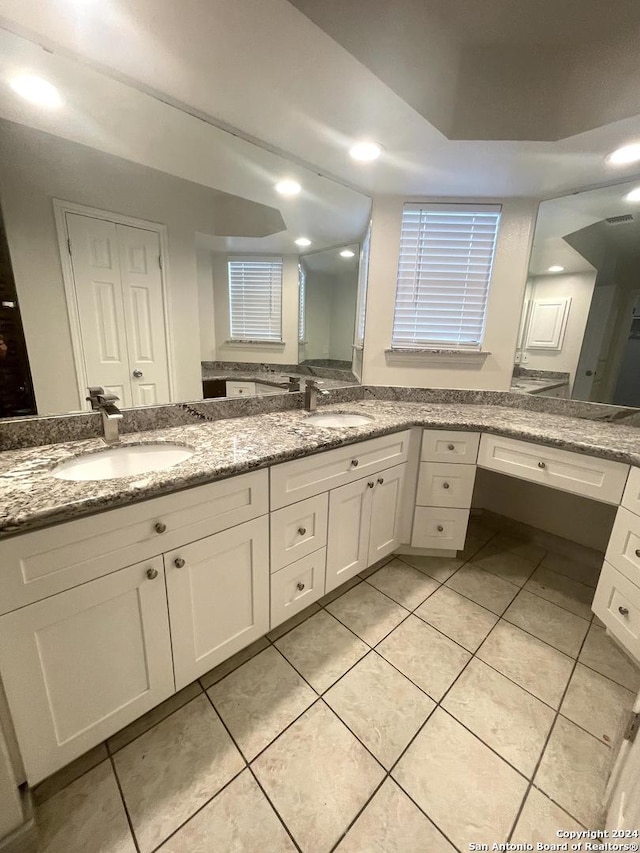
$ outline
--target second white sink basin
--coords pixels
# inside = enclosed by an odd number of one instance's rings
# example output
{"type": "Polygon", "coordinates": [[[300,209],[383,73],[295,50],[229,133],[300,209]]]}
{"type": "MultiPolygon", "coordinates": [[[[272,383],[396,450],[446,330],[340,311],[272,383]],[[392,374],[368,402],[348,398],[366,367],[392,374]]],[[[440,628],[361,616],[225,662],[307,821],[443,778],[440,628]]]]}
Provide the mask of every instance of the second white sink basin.
{"type": "Polygon", "coordinates": [[[125,445],[74,458],[57,466],[53,471],[53,476],[60,479],[78,481],[102,480],[135,475],[166,469],[189,459],[194,453],[193,449],[179,445],[157,444],[125,445]]]}
{"type": "Polygon", "coordinates": [[[307,417],[307,422],[319,426],[331,428],[361,426],[371,422],[375,419],[366,415],[350,413],[317,413],[307,417]]]}

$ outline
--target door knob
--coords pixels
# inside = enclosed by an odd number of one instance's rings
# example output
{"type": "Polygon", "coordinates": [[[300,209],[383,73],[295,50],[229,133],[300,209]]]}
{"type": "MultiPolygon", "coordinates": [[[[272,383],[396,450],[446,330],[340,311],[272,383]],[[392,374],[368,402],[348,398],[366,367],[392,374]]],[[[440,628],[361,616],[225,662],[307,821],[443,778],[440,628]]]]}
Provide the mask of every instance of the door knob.
{"type": "Polygon", "coordinates": [[[149,580],[153,580],[154,579],[158,576],[158,570],[152,567],[147,569],[146,574],[146,575],[149,580]]]}
{"type": "Polygon", "coordinates": [[[443,489],[448,489],[450,488],[450,484],[447,482],[443,483],[443,489]]]}
{"type": "Polygon", "coordinates": [[[384,484],[384,478],[381,477],[377,479],[377,483],[381,485],[384,484]]]}
{"type": "Polygon", "coordinates": [[[449,451],[453,451],[455,449],[455,445],[453,444],[448,444],[448,449],[449,451]]]}
{"type": "Polygon", "coordinates": [[[299,591],[303,591],[305,587],[305,584],[302,582],[298,582],[296,586],[299,591]]]}
{"type": "Polygon", "coordinates": [[[298,528],[298,533],[300,536],[304,536],[306,533],[306,529],[305,527],[302,527],[298,528]]]}
{"type": "Polygon", "coordinates": [[[143,372],[141,370],[137,369],[134,369],[132,375],[136,378],[140,378],[143,376],[143,372]]]}
{"type": "Polygon", "coordinates": [[[351,466],[355,468],[356,467],[359,465],[359,460],[356,458],[351,460],[351,466]]]}
{"type": "Polygon", "coordinates": [[[538,462],[538,467],[541,469],[545,469],[546,467],[546,463],[542,461],[538,462]]]}
{"type": "Polygon", "coordinates": [[[175,567],[180,569],[184,567],[185,565],[185,561],[183,558],[179,557],[175,559],[174,558],[174,563],[175,567]]]}
{"type": "Polygon", "coordinates": [[[629,612],[628,608],[619,605],[618,610],[621,615],[625,617],[628,616],[629,612]]]}
{"type": "Polygon", "coordinates": [[[154,525],[154,529],[156,533],[161,534],[165,532],[167,528],[165,523],[162,522],[158,522],[154,525]]]}
{"type": "Polygon", "coordinates": [[[437,531],[439,532],[443,532],[444,531],[444,527],[442,525],[438,525],[437,527],[437,531]]]}
{"type": "Polygon", "coordinates": [[[636,557],[640,558],[640,549],[636,549],[635,552],[636,557]]]}
{"type": "Polygon", "coordinates": [[[373,489],[375,485],[374,481],[369,481],[367,484],[368,488],[373,489]]]}

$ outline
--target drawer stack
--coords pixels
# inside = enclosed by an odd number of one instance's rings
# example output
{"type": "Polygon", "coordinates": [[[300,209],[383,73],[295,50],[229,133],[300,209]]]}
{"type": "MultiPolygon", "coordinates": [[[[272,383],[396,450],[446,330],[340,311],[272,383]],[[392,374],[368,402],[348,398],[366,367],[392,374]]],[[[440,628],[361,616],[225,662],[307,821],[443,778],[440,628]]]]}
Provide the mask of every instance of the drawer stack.
{"type": "Polygon", "coordinates": [[[592,608],[608,629],[636,660],[640,661],[640,469],[632,468],[614,524],[592,608]]]}
{"type": "Polygon", "coordinates": [[[423,430],[419,474],[411,544],[415,548],[446,550],[458,550],[464,547],[475,477],[477,456],[480,438],[479,433],[438,430],[423,430]]]}

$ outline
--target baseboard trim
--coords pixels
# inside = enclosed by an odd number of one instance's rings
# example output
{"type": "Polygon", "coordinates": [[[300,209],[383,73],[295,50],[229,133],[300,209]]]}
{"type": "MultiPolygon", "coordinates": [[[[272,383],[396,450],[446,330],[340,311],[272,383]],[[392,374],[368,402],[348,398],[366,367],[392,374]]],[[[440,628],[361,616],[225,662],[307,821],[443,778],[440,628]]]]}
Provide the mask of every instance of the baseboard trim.
{"type": "Polygon", "coordinates": [[[34,818],[30,818],[16,830],[9,835],[0,840],[0,853],[37,853],[37,829],[34,818]]]}

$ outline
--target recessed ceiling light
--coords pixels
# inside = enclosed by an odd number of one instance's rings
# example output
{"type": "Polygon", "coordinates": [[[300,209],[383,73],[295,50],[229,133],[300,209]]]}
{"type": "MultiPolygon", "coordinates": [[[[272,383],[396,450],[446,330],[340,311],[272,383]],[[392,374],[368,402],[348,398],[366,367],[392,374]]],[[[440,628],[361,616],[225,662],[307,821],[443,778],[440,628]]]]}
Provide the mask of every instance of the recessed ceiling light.
{"type": "Polygon", "coordinates": [[[563,272],[565,268],[563,266],[557,265],[553,265],[548,268],[548,272],[555,273],[563,272]]]}
{"type": "Polygon", "coordinates": [[[375,160],[382,154],[382,146],[375,142],[362,140],[353,144],[349,150],[350,156],[354,159],[359,161],[368,162],[375,160]]]}
{"type": "Polygon", "coordinates": [[[307,238],[303,237],[301,237],[295,240],[295,244],[301,247],[307,247],[311,245],[311,240],[307,238]]]}
{"type": "Polygon", "coordinates": [[[614,166],[630,164],[640,161],[640,142],[636,142],[620,147],[609,154],[606,159],[607,163],[614,166]]]}
{"type": "Polygon", "coordinates": [[[46,80],[40,77],[32,75],[21,75],[14,78],[10,81],[11,88],[18,94],[25,99],[39,106],[47,108],[56,108],[61,106],[63,102],[58,89],[46,80]]]}
{"type": "Polygon", "coordinates": [[[340,256],[344,258],[352,258],[356,255],[355,254],[352,250],[348,249],[345,249],[340,252],[340,256]]]}
{"type": "Polygon", "coordinates": [[[624,200],[631,202],[636,202],[640,201],[640,187],[636,187],[624,196],[624,200]]]}
{"type": "Polygon", "coordinates": [[[276,184],[275,188],[278,193],[284,196],[296,196],[301,190],[301,186],[297,181],[290,179],[283,179],[276,184]]]}

